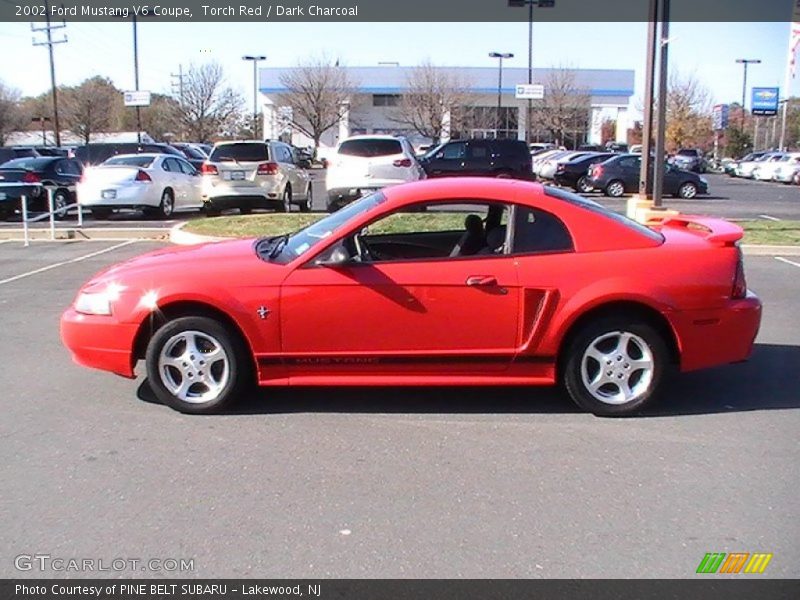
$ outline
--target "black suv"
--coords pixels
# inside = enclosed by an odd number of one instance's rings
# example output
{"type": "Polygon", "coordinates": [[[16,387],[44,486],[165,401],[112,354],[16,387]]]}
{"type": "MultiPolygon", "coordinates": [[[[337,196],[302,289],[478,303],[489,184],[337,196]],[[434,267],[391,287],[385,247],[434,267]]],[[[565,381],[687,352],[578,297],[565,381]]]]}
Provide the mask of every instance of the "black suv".
{"type": "Polygon", "coordinates": [[[184,154],[179,150],[167,144],[155,143],[91,143],[78,147],[75,151],[75,158],[79,160],[83,165],[96,165],[101,163],[113,156],[121,154],[155,153],[170,154],[184,158],[184,154]]]}
{"type": "Polygon", "coordinates": [[[528,180],[533,179],[531,157],[527,144],[523,141],[500,139],[467,139],[447,142],[438,146],[420,158],[420,163],[428,177],[467,176],[508,177],[528,180]]]}

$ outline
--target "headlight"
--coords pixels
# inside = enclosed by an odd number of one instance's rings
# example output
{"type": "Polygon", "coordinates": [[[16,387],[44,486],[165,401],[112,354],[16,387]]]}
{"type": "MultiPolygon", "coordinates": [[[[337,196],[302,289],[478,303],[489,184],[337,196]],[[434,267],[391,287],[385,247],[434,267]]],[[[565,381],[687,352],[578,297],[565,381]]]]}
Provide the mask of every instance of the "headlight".
{"type": "Polygon", "coordinates": [[[114,283],[110,283],[104,290],[81,292],[75,301],[74,308],[77,312],[92,315],[101,315],[108,316],[112,314],[112,304],[119,298],[120,292],[124,289],[121,285],[114,283]]]}

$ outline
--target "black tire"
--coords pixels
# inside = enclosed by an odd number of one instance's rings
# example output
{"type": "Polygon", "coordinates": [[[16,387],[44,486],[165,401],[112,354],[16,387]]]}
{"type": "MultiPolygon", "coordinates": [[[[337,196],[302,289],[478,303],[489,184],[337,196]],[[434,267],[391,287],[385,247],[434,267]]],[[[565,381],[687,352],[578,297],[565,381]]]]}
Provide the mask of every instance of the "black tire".
{"type": "Polygon", "coordinates": [[[105,220],[109,218],[112,213],[112,209],[102,208],[91,208],[90,212],[93,218],[100,220],[105,220]]]}
{"type": "Polygon", "coordinates": [[[244,215],[248,215],[252,213],[252,207],[248,206],[244,206],[239,208],[240,214],[244,215]]]}
{"type": "Polygon", "coordinates": [[[574,402],[581,408],[598,416],[630,416],[638,413],[657,399],[665,376],[671,369],[669,350],[663,337],[655,328],[645,321],[614,316],[600,318],[579,330],[566,347],[560,363],[560,382],[574,402]],[[649,358],[641,349],[641,344],[645,345],[650,354],[651,370],[644,367],[638,370],[632,360],[645,360],[649,358]],[[588,356],[589,346],[599,347],[597,355],[607,357],[610,364],[588,356]],[[587,380],[596,381],[601,385],[593,393],[584,381],[584,366],[587,380]],[[629,334],[633,336],[622,352],[619,347],[622,334],[629,334]],[[618,379],[632,390],[630,394],[625,393],[622,386],[617,383],[618,379]],[[614,399],[614,388],[620,397],[614,399]],[[624,399],[627,395],[631,396],[630,400],[624,399]]]}
{"type": "Polygon", "coordinates": [[[677,196],[683,199],[694,199],[697,195],[698,189],[696,184],[690,181],[681,184],[677,192],[677,196]]]}
{"type": "Polygon", "coordinates": [[[202,209],[203,214],[208,217],[217,217],[221,215],[221,210],[218,209],[212,206],[211,204],[205,203],[202,209]]]}
{"type": "Polygon", "coordinates": [[[299,207],[301,212],[309,212],[313,204],[313,196],[312,187],[310,183],[307,192],[306,200],[299,203],[299,207]]]}
{"type": "MultiPolygon", "coordinates": [[[[191,414],[209,414],[219,412],[239,397],[253,381],[252,362],[249,351],[239,335],[218,321],[207,317],[192,316],[178,318],[168,322],[156,331],[148,344],[146,354],[146,368],[149,384],[157,398],[164,404],[180,412],[191,414]],[[182,361],[185,355],[169,354],[181,348],[179,339],[189,332],[193,332],[194,340],[204,340],[208,347],[213,347],[207,340],[215,341],[224,353],[224,357],[212,363],[202,362],[204,348],[197,343],[200,354],[190,354],[181,364],[192,372],[182,372],[176,367],[160,365],[161,352],[166,350],[167,356],[182,361]],[[174,394],[167,386],[178,383],[189,382],[189,377],[199,379],[188,386],[184,394],[190,398],[194,393],[196,401],[189,401],[174,394]],[[213,396],[203,402],[201,395],[204,388],[211,394],[212,388],[200,380],[203,375],[207,377],[220,377],[221,389],[213,392],[213,396]],[[218,369],[213,376],[211,369],[218,369]],[[203,374],[204,367],[210,370],[203,374]]],[[[184,344],[184,353],[189,354],[189,348],[184,344]]]]}
{"type": "Polygon", "coordinates": [[[581,176],[576,183],[574,190],[579,193],[589,193],[593,190],[592,186],[588,184],[587,177],[585,176],[581,176]]]}
{"type": "Polygon", "coordinates": [[[281,201],[282,207],[279,211],[286,212],[291,212],[292,200],[292,191],[291,186],[287,184],[284,189],[281,201]]]}
{"type": "Polygon", "coordinates": [[[162,193],[160,202],[157,211],[158,218],[164,219],[168,219],[174,214],[174,194],[171,189],[167,188],[162,193]]]}
{"type": "Polygon", "coordinates": [[[68,190],[58,189],[53,194],[53,204],[54,218],[60,221],[65,219],[68,215],[68,209],[66,208],[71,202],[68,190]]]}
{"type": "Polygon", "coordinates": [[[618,198],[624,196],[624,183],[620,180],[611,180],[606,186],[604,190],[605,195],[614,198],[618,198]]]}
{"type": "Polygon", "coordinates": [[[340,207],[339,203],[340,201],[338,196],[333,194],[328,194],[328,199],[326,204],[326,208],[329,213],[336,212],[340,207]]]}

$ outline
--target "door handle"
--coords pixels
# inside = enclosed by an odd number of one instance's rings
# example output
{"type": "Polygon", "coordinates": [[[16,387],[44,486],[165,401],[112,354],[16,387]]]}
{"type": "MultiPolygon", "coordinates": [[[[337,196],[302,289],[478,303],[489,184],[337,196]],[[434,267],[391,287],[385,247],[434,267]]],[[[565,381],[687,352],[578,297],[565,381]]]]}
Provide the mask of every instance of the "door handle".
{"type": "Polygon", "coordinates": [[[477,286],[492,286],[497,285],[497,281],[494,276],[478,275],[473,276],[469,276],[466,281],[466,285],[474,287],[477,286]]]}

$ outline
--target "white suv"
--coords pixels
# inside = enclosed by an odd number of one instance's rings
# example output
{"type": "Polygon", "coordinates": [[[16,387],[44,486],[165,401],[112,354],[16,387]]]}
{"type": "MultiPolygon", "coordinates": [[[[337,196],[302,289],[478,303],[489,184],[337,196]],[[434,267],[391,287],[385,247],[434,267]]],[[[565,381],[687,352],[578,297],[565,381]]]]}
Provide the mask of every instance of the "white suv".
{"type": "Polygon", "coordinates": [[[290,211],[292,204],[298,205],[301,211],[309,211],[312,200],[312,188],[311,179],[306,169],[309,165],[299,159],[297,153],[290,145],[281,142],[238,141],[216,143],[208,159],[201,167],[202,179],[202,197],[207,215],[214,215],[227,208],[238,208],[243,215],[251,212],[253,208],[273,208],[279,211],[290,211]]]}
{"type": "Polygon", "coordinates": [[[387,186],[424,179],[426,174],[417,160],[412,146],[405,138],[385,135],[361,135],[348,138],[340,143],[335,154],[330,157],[326,175],[327,209],[332,212],[362,195],[387,186]]]}

